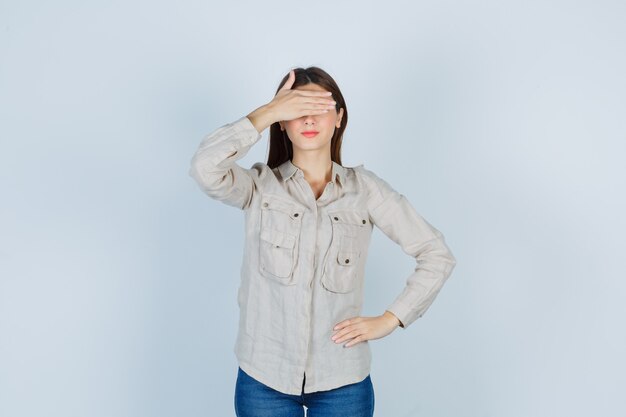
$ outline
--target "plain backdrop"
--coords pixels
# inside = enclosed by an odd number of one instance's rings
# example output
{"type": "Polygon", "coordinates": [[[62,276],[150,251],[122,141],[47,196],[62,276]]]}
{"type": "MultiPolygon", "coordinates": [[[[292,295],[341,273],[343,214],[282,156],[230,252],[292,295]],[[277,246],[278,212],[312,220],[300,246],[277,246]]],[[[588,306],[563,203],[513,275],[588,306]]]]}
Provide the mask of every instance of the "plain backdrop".
{"type": "MultiPolygon", "coordinates": [[[[404,194],[420,214],[443,233],[459,264],[427,313],[409,328],[371,342],[377,417],[485,417],[626,416],[625,250],[626,64],[626,4],[622,1],[390,1],[244,2],[182,1],[37,2],[0,1],[0,417],[99,417],[232,416],[237,363],[233,352],[238,316],[236,299],[243,246],[243,212],[207,198],[188,174],[190,160],[204,135],[270,101],[282,77],[293,67],[320,66],[334,77],[346,98],[349,117],[343,148],[344,166],[364,164],[404,194]]],[[[363,315],[380,315],[402,289],[416,263],[376,228],[366,268],[366,298],[363,315]]],[[[266,159],[268,131],[240,162],[245,167],[266,159]]]]}

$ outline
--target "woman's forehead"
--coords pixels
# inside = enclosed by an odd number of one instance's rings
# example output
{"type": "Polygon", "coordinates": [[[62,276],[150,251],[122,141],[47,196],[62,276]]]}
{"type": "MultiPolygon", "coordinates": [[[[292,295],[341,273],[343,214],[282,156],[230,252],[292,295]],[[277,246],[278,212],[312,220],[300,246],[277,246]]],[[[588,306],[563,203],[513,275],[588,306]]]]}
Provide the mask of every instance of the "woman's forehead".
{"type": "Polygon", "coordinates": [[[313,83],[308,83],[310,84],[303,85],[295,88],[296,90],[315,91],[327,91],[326,89],[318,85],[313,83]]]}

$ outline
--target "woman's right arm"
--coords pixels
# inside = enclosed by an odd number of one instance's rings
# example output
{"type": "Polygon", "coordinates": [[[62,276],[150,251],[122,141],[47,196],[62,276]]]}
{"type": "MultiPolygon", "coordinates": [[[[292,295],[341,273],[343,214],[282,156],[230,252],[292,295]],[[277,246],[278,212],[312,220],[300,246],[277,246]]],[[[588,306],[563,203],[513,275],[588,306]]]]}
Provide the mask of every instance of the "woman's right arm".
{"type": "Polygon", "coordinates": [[[247,208],[250,203],[255,187],[253,179],[249,171],[240,166],[236,161],[245,156],[251,147],[262,137],[261,132],[273,122],[272,117],[266,106],[261,106],[250,114],[218,128],[203,139],[191,161],[189,175],[193,177],[204,192],[211,197],[226,204],[243,209],[247,208]]]}
{"type": "Polygon", "coordinates": [[[288,79],[270,102],[258,108],[246,116],[222,126],[204,138],[192,159],[189,173],[207,195],[226,204],[243,209],[249,207],[255,188],[254,181],[251,172],[238,165],[236,161],[246,155],[249,150],[261,137],[261,132],[277,121],[286,121],[307,115],[323,114],[333,107],[335,102],[329,98],[330,92],[291,90],[296,75],[292,69],[288,79]]]}

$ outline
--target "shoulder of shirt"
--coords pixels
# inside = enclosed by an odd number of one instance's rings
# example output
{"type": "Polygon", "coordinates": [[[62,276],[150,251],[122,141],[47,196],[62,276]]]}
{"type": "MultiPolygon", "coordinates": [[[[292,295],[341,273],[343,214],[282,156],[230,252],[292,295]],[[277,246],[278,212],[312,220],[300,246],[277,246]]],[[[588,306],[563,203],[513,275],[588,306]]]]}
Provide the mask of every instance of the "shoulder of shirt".
{"type": "Polygon", "coordinates": [[[357,177],[363,181],[369,183],[366,185],[371,185],[382,180],[378,175],[368,168],[364,167],[364,164],[362,164],[352,167],[346,167],[347,169],[352,170],[357,177]]]}
{"type": "Polygon", "coordinates": [[[272,168],[265,162],[259,161],[254,163],[248,171],[249,173],[253,175],[259,180],[259,184],[263,184],[267,182],[273,182],[277,180],[278,167],[272,168]]]}
{"type": "Polygon", "coordinates": [[[250,171],[253,171],[258,177],[262,177],[266,175],[271,172],[272,172],[272,168],[271,168],[264,162],[258,161],[260,162],[256,162],[251,166],[250,171]]]}
{"type": "Polygon", "coordinates": [[[370,169],[366,168],[362,164],[352,168],[358,177],[368,190],[372,198],[386,198],[391,195],[395,195],[399,193],[389,182],[385,180],[370,169]]]}

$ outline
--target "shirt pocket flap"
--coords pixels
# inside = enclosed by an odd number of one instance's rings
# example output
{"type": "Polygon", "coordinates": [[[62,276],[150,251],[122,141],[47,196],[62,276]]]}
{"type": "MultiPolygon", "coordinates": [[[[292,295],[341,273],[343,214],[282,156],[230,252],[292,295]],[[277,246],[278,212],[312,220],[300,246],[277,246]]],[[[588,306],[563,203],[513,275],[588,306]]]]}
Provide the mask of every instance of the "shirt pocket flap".
{"type": "Polygon", "coordinates": [[[299,204],[277,196],[272,194],[266,194],[262,200],[261,206],[262,210],[276,210],[284,213],[288,215],[293,219],[300,219],[305,210],[306,209],[299,204]]]}
{"type": "Polygon", "coordinates": [[[358,251],[350,250],[339,250],[337,257],[337,261],[340,265],[347,266],[351,266],[356,264],[356,260],[357,260],[359,256],[359,252],[358,251]]]}
{"type": "Polygon", "coordinates": [[[336,210],[328,211],[328,215],[329,214],[333,223],[340,223],[359,226],[363,227],[367,225],[368,221],[368,214],[362,211],[346,209],[342,210],[336,210]]]}
{"type": "Polygon", "coordinates": [[[268,242],[277,247],[289,248],[293,248],[296,240],[295,236],[273,229],[262,229],[260,233],[260,238],[268,242]]]}

